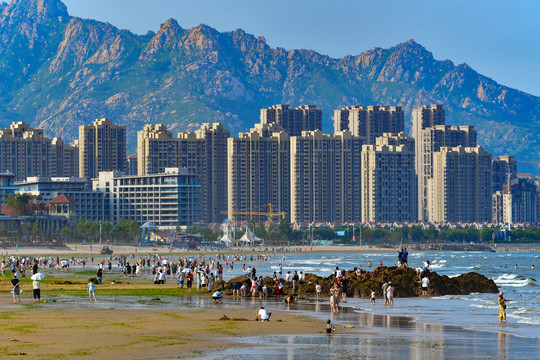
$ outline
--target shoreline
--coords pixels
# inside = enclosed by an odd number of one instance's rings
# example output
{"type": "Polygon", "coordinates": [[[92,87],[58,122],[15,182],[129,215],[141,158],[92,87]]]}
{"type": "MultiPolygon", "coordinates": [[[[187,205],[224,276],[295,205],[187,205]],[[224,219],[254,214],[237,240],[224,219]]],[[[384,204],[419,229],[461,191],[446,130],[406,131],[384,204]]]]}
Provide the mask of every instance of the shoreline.
{"type": "MultiPolygon", "coordinates": [[[[239,247],[235,248],[213,249],[208,248],[196,250],[173,248],[161,245],[140,246],[132,244],[113,244],[113,256],[132,254],[144,256],[158,253],[164,256],[171,256],[214,255],[219,253],[227,255],[262,254],[273,254],[272,249],[284,249],[288,251],[275,251],[275,255],[300,254],[347,253],[391,253],[396,252],[398,248],[370,246],[305,246],[301,245],[281,248],[269,246],[265,247],[245,248],[239,247]]],[[[106,245],[67,244],[66,246],[32,246],[22,245],[18,247],[14,246],[8,246],[0,247],[0,256],[25,255],[32,256],[45,255],[70,256],[80,257],[84,256],[107,257],[109,255],[101,255],[101,248],[106,245]]],[[[509,252],[540,251],[540,243],[520,243],[518,244],[498,244],[492,249],[498,252],[509,252]]],[[[417,249],[415,244],[405,244],[401,245],[417,252],[433,253],[438,252],[461,252],[449,250],[435,250],[417,249]]]]}

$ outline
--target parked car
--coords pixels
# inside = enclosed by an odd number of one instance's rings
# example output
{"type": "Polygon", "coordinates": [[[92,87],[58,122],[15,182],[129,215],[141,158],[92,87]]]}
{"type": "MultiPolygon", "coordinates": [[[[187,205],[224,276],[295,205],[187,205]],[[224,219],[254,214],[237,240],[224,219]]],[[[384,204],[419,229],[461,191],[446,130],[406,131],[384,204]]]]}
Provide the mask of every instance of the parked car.
{"type": "Polygon", "coordinates": [[[109,246],[103,246],[102,250],[101,251],[101,255],[110,255],[114,252],[113,251],[109,246]]]}

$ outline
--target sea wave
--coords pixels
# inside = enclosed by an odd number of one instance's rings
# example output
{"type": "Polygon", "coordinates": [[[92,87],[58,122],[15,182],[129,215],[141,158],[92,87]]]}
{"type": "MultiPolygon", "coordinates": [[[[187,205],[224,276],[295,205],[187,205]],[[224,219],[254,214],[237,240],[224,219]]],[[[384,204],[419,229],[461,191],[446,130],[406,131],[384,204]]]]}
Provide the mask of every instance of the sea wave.
{"type": "Polygon", "coordinates": [[[537,313],[534,309],[526,308],[519,308],[518,310],[512,311],[507,312],[507,317],[511,318],[515,318],[518,319],[518,323],[537,325],[539,325],[540,323],[540,318],[537,314],[537,313]]]}
{"type": "Polygon", "coordinates": [[[503,275],[493,278],[493,281],[498,285],[502,286],[515,287],[532,286],[536,286],[536,280],[531,278],[525,278],[524,276],[517,274],[503,274],[503,275]]]}

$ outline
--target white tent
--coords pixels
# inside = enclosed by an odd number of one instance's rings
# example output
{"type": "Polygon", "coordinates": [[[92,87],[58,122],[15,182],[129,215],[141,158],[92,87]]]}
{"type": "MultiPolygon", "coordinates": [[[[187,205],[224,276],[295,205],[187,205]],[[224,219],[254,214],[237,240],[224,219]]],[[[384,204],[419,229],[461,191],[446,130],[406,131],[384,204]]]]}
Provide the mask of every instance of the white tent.
{"type": "Polygon", "coordinates": [[[229,232],[225,232],[222,236],[218,238],[218,242],[225,243],[228,247],[228,245],[232,244],[232,241],[228,233],[229,232]]]}
{"type": "Polygon", "coordinates": [[[241,237],[239,241],[248,243],[252,243],[261,242],[262,240],[262,239],[256,236],[249,228],[250,227],[246,227],[246,231],[244,235],[241,237]]]}

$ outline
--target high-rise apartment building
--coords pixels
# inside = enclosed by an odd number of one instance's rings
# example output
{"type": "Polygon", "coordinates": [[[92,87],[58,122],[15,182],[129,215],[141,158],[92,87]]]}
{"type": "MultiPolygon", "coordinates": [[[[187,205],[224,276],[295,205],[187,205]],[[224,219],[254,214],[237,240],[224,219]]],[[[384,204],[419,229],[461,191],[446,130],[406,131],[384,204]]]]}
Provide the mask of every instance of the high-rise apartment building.
{"type": "Polygon", "coordinates": [[[227,143],[231,133],[220,123],[211,124],[205,123],[199,129],[195,131],[196,137],[202,140],[204,144],[204,155],[202,172],[192,172],[200,176],[200,183],[202,188],[201,209],[203,216],[203,221],[214,223],[222,222],[226,217],[221,212],[228,209],[228,195],[227,190],[228,186],[227,147],[227,143]]]}
{"type": "Polygon", "coordinates": [[[376,144],[376,138],[381,136],[385,133],[392,133],[396,134],[404,131],[404,113],[401,106],[350,106],[334,111],[334,131],[349,130],[355,136],[365,137],[367,144],[376,144]]]}
{"type": "Polygon", "coordinates": [[[364,139],[353,135],[348,131],[340,131],[332,135],[323,134],[320,130],[314,131],[304,131],[301,136],[290,137],[291,188],[290,222],[346,222],[359,221],[361,217],[361,194],[360,190],[361,172],[359,159],[361,154],[364,139]]]}
{"type": "Polygon", "coordinates": [[[493,158],[492,163],[492,193],[495,193],[497,191],[502,191],[504,186],[507,186],[509,181],[512,182],[517,176],[517,162],[513,156],[501,156],[493,158]]]}
{"type": "Polygon", "coordinates": [[[91,125],[84,125],[79,127],[79,176],[91,179],[97,177],[100,171],[125,171],[126,161],[126,127],[114,124],[109,120],[104,118],[98,119],[91,125]]]}
{"type": "Polygon", "coordinates": [[[504,212],[504,206],[503,195],[502,191],[496,191],[496,192],[492,194],[492,222],[495,224],[499,224],[504,223],[505,219],[504,212]]]}
{"type": "Polygon", "coordinates": [[[193,132],[179,133],[176,139],[168,129],[162,124],[152,125],[145,125],[142,131],[138,131],[138,167],[139,175],[145,175],[161,173],[167,168],[178,167],[184,167],[191,173],[200,176],[198,181],[201,186],[201,214],[203,221],[210,223],[221,222],[226,216],[220,213],[227,210],[227,140],[231,133],[219,123],[210,124],[204,123],[201,128],[193,132]]]}
{"type": "Polygon", "coordinates": [[[73,145],[65,144],[61,138],[53,138],[51,142],[51,154],[50,158],[51,166],[49,173],[51,176],[62,177],[78,177],[79,169],[79,156],[78,147],[73,145]]]}
{"type": "Polygon", "coordinates": [[[172,167],[187,167],[180,165],[179,154],[179,140],[173,136],[172,132],[167,129],[165,125],[161,124],[152,125],[147,124],[137,134],[137,165],[138,175],[142,175],[155,174],[163,172],[165,168],[172,167]]]}
{"type": "Polygon", "coordinates": [[[417,218],[417,190],[415,166],[414,140],[408,137],[404,132],[394,135],[387,133],[376,139],[376,145],[364,145],[361,156],[362,178],[362,222],[415,222],[417,218]]]}
{"type": "MultiPolygon", "coordinates": [[[[477,134],[473,126],[460,126],[436,125],[424,129],[418,130],[415,138],[416,170],[418,178],[418,216],[420,221],[431,221],[427,201],[429,189],[428,188],[428,181],[433,177],[433,154],[441,149],[441,147],[455,147],[459,146],[472,147],[477,146],[477,134]]],[[[441,116],[438,109],[438,118],[442,117],[441,116]]],[[[421,108],[422,113],[426,111],[421,108]]]]}
{"type": "Polygon", "coordinates": [[[445,125],[445,111],[442,104],[433,104],[431,105],[426,105],[413,109],[412,116],[412,134],[415,139],[417,138],[420,131],[424,129],[432,127],[438,125],[445,125]]]}
{"type": "Polygon", "coordinates": [[[537,187],[536,183],[533,179],[526,177],[519,177],[511,183],[509,192],[508,186],[504,186],[503,193],[503,222],[506,223],[511,215],[511,222],[515,224],[524,223],[536,224],[538,220],[537,213],[537,187]],[[509,208],[511,205],[511,211],[509,208]]]}
{"type": "Polygon", "coordinates": [[[288,105],[282,105],[277,105],[264,109],[260,109],[260,118],[261,124],[277,124],[283,128],[291,136],[300,136],[304,130],[305,131],[322,130],[322,111],[314,105],[304,105],[296,108],[292,108],[288,105]]]}
{"type": "Polygon", "coordinates": [[[491,154],[487,152],[481,147],[459,147],[443,147],[437,152],[433,152],[433,177],[428,180],[428,202],[430,221],[438,223],[453,222],[492,222],[491,169],[491,154]]]}
{"type": "Polygon", "coordinates": [[[136,155],[128,155],[126,158],[126,174],[129,175],[138,175],[138,160],[136,155]]]}
{"type": "Polygon", "coordinates": [[[26,122],[16,122],[11,124],[10,128],[4,129],[0,129],[0,172],[4,172],[8,171],[16,175],[16,180],[20,181],[32,176],[76,176],[78,172],[77,148],[66,144],[59,138],[52,139],[45,137],[42,129],[37,129],[31,128],[26,122]]]}
{"type": "Polygon", "coordinates": [[[255,212],[267,209],[268,204],[272,204],[274,210],[278,210],[282,212],[288,212],[290,208],[290,143],[289,134],[276,124],[258,124],[249,132],[240,133],[238,138],[228,138],[228,214],[230,219],[239,220],[245,220],[252,218],[256,221],[267,221],[267,216],[254,216],[242,214],[235,214],[235,212],[255,212]]]}

